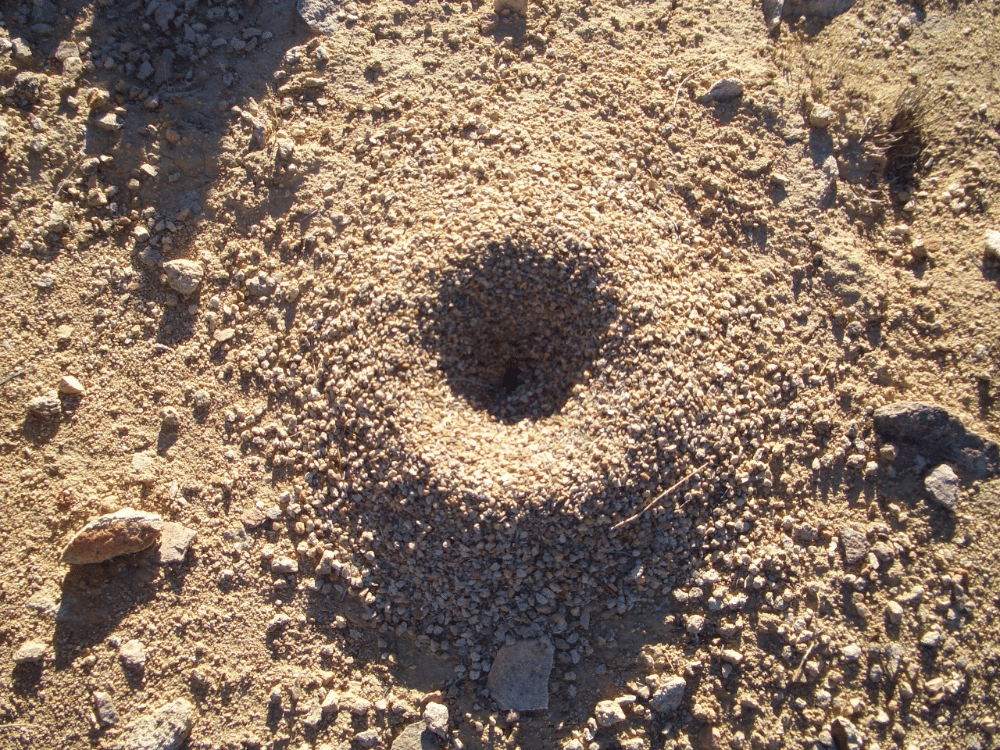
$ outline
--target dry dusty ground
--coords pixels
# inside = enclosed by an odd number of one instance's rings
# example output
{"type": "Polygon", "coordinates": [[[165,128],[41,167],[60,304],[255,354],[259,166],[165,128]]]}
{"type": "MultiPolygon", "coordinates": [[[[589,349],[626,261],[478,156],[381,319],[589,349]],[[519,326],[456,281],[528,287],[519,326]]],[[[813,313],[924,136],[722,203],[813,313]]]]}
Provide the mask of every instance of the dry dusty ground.
{"type": "Polygon", "coordinates": [[[449,707],[448,748],[983,748],[995,746],[1000,652],[995,567],[1000,501],[996,459],[1000,266],[986,249],[987,230],[1000,230],[999,3],[861,2],[828,19],[816,11],[851,2],[788,1],[776,24],[754,3],[530,1],[526,16],[490,19],[482,2],[347,2],[330,36],[312,33],[289,0],[7,0],[0,16],[0,748],[141,747],[122,728],[175,698],[194,704],[190,748],[388,747],[431,699],[449,707]],[[152,551],[73,568],[60,563],[61,548],[89,518],[125,507],[147,510],[198,531],[184,562],[160,567],[152,551]],[[547,709],[513,714],[496,706],[485,680],[503,643],[545,637],[556,648],[547,709]],[[943,406],[983,441],[955,427],[902,437],[875,431],[876,409],[907,400],[943,406]],[[962,487],[955,512],[930,503],[923,480],[940,462],[953,464],[962,487]],[[84,387],[30,413],[28,404],[69,374],[84,387]],[[178,258],[195,262],[195,290],[166,272],[178,258]],[[657,704],[657,688],[684,680],[680,706],[657,704]],[[44,646],[42,660],[13,663],[27,641],[44,646]]]}

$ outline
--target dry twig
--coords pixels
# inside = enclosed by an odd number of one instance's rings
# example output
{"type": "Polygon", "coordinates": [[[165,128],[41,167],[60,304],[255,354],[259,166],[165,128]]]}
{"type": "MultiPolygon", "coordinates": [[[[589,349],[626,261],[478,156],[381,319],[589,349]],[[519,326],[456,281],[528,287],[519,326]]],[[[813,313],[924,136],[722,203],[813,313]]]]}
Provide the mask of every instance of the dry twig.
{"type": "Polygon", "coordinates": [[[725,62],[726,58],[721,58],[700,68],[682,79],[675,92],[675,96],[671,107],[668,114],[672,114],[676,107],[679,97],[680,92],[686,82],[695,76],[711,68],[720,63],[725,62]]]}
{"type": "Polygon", "coordinates": [[[637,513],[623,520],[611,527],[611,531],[615,531],[637,520],[644,514],[689,480],[696,474],[709,466],[709,462],[707,462],[692,470],[678,481],[659,494],[637,513]]]}

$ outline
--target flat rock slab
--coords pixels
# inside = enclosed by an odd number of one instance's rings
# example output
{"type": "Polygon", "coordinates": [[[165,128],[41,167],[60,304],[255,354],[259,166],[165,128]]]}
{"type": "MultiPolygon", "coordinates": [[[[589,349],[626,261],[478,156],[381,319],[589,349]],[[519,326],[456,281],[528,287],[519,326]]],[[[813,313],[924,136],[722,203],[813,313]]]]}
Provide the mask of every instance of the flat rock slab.
{"type": "Polygon", "coordinates": [[[143,716],[126,726],[119,737],[109,746],[109,750],[178,750],[184,743],[190,733],[193,721],[194,708],[191,703],[183,699],[178,699],[162,706],[150,714],[143,716]]]}
{"type": "Polygon", "coordinates": [[[1000,473],[1000,447],[995,443],[966,430],[960,419],[939,406],[917,402],[902,402],[878,408],[874,414],[874,428],[884,441],[895,441],[902,454],[907,451],[911,452],[910,461],[915,457],[911,454],[919,454],[932,465],[947,463],[961,471],[981,479],[1000,473]]]}
{"type": "Polygon", "coordinates": [[[37,641],[25,641],[18,649],[13,656],[14,663],[20,665],[37,663],[43,661],[47,648],[45,644],[37,641]]]}
{"type": "Polygon", "coordinates": [[[163,521],[159,515],[140,511],[129,508],[125,508],[116,512],[92,520],[78,532],[63,551],[62,561],[68,564],[77,565],[99,563],[120,555],[141,551],[153,545],[158,539],[163,528],[163,521]]]}
{"type": "Polygon", "coordinates": [[[396,737],[391,746],[391,750],[436,750],[439,746],[436,735],[425,727],[424,721],[409,725],[396,737]]]}
{"type": "Polygon", "coordinates": [[[158,555],[158,564],[163,565],[171,565],[183,562],[190,546],[197,536],[197,532],[180,524],[172,522],[165,522],[161,531],[158,555]]]}
{"type": "Polygon", "coordinates": [[[501,647],[491,667],[487,683],[490,693],[502,709],[518,711],[544,710],[548,708],[548,683],[554,657],[554,646],[547,637],[521,641],[515,644],[501,647]]]}

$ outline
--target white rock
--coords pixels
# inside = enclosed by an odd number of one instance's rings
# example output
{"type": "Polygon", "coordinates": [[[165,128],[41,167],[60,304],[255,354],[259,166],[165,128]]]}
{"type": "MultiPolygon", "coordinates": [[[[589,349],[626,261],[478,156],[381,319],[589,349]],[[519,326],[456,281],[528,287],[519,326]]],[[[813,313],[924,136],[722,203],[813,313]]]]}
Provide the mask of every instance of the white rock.
{"type": "Polygon", "coordinates": [[[185,699],[178,699],[134,721],[125,727],[121,735],[107,747],[111,750],[178,750],[183,745],[191,731],[193,720],[194,706],[185,699]]]}
{"type": "Polygon", "coordinates": [[[145,667],[147,658],[144,646],[140,641],[134,639],[125,643],[119,650],[119,657],[124,667],[131,670],[140,671],[145,667]]]}
{"type": "Polygon", "coordinates": [[[810,123],[813,127],[822,128],[826,128],[836,120],[838,114],[831,108],[822,104],[814,104],[810,113],[810,123]]]}
{"type": "Polygon", "coordinates": [[[424,710],[423,718],[427,729],[443,738],[447,737],[448,731],[449,715],[448,708],[442,704],[431,701],[427,704],[424,710]]]}

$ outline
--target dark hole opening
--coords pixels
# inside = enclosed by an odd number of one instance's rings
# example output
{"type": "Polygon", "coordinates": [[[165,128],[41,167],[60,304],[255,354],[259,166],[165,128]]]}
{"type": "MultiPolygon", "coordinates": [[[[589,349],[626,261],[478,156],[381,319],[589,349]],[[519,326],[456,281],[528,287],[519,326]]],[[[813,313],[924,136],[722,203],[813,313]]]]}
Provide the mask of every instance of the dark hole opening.
{"type": "Polygon", "coordinates": [[[504,424],[541,419],[559,413],[577,385],[585,382],[594,360],[611,355],[620,337],[618,306],[613,293],[603,283],[600,253],[573,244],[547,243],[541,248],[524,241],[513,240],[488,246],[457,260],[441,274],[435,297],[425,302],[421,320],[425,346],[433,352],[452,392],[504,424]]]}
{"type": "Polygon", "coordinates": [[[520,384],[521,372],[516,364],[511,364],[505,369],[500,388],[502,394],[510,394],[514,392],[520,384]]]}

